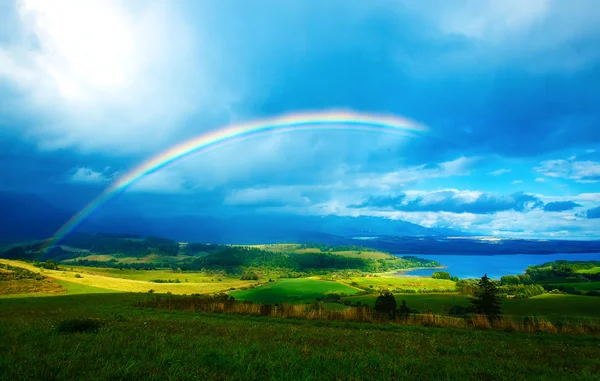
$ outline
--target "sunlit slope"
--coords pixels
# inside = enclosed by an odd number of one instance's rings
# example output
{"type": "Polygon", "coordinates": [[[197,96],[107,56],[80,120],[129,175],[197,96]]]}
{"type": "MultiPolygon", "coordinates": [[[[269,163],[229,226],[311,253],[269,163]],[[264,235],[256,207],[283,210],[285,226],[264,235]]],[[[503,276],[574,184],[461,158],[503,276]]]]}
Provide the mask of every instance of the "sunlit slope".
{"type": "MultiPolygon", "coordinates": [[[[28,263],[19,261],[0,259],[0,263],[7,263],[13,266],[24,268],[33,272],[43,273],[43,275],[51,279],[67,281],[75,284],[104,289],[123,292],[147,292],[151,290],[160,293],[165,293],[170,292],[174,294],[209,293],[218,292],[241,287],[248,286],[257,282],[251,281],[245,281],[234,278],[222,278],[221,281],[215,279],[211,282],[185,282],[185,278],[180,281],[183,283],[155,283],[148,280],[141,280],[127,279],[115,276],[114,272],[109,275],[113,276],[101,275],[101,272],[89,271],[87,272],[71,270],[67,266],[65,271],[50,270],[46,269],[42,270],[28,263]],[[75,277],[78,273],[82,277],[75,277]]],[[[155,279],[158,274],[151,272],[145,272],[148,278],[155,279]]],[[[174,279],[178,274],[171,274],[169,278],[174,279]]]]}

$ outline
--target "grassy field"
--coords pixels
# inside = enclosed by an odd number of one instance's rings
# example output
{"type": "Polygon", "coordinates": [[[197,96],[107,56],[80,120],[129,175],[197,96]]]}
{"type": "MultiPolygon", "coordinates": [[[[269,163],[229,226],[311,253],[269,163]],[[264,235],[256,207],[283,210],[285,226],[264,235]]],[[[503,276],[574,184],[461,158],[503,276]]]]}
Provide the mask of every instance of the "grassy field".
{"type": "Polygon", "coordinates": [[[184,255],[171,256],[151,254],[141,257],[124,257],[107,254],[90,254],[92,255],[82,256],[72,259],[64,260],[63,263],[68,264],[74,264],[79,260],[85,260],[105,262],[115,259],[119,263],[125,264],[144,263],[151,263],[155,264],[162,263],[176,264],[187,260],[195,258],[195,257],[184,255]]]}
{"type": "Polygon", "coordinates": [[[377,276],[372,277],[354,277],[341,280],[343,283],[350,284],[355,284],[359,287],[366,287],[373,286],[374,289],[383,288],[393,289],[396,288],[420,290],[447,289],[454,289],[455,285],[455,282],[448,280],[419,277],[377,276]]]}
{"type": "Polygon", "coordinates": [[[280,281],[266,284],[250,290],[233,291],[229,294],[240,300],[247,300],[265,303],[300,302],[311,302],[328,293],[344,293],[351,295],[359,291],[358,289],[334,282],[311,279],[282,279],[280,281]]]}
{"type": "Polygon", "coordinates": [[[23,279],[19,280],[2,281],[0,284],[0,297],[3,297],[11,295],[26,295],[45,294],[43,295],[52,294],[61,294],[67,292],[65,289],[55,282],[47,279],[38,280],[32,279],[23,279]]]}
{"type": "Polygon", "coordinates": [[[220,278],[216,276],[210,277],[197,273],[193,274],[183,274],[160,270],[152,271],[125,270],[82,267],[75,267],[64,266],[65,271],[49,270],[43,270],[25,262],[0,259],[0,263],[7,263],[13,266],[21,267],[36,273],[40,273],[51,280],[60,281],[65,281],[87,287],[111,290],[115,292],[147,292],[151,289],[159,293],[187,294],[198,293],[212,293],[225,291],[235,288],[246,287],[258,283],[254,281],[243,281],[238,278],[228,277],[220,278]],[[149,282],[153,279],[175,279],[179,278],[181,283],[159,283],[149,282]],[[75,274],[80,274],[81,278],[77,278],[75,274]],[[184,281],[188,278],[188,283],[184,281]]]}
{"type": "Polygon", "coordinates": [[[577,283],[552,283],[551,285],[555,287],[559,286],[566,287],[572,287],[578,290],[583,291],[600,290],[600,282],[579,282],[577,283]]]}
{"type": "MultiPolygon", "coordinates": [[[[532,298],[510,299],[504,299],[503,308],[505,316],[519,320],[526,316],[534,316],[543,317],[554,320],[600,319],[600,298],[596,297],[556,294],[558,295],[544,294],[532,298]]],[[[430,310],[435,313],[444,313],[446,309],[452,307],[455,302],[456,305],[469,306],[469,300],[467,296],[454,293],[444,293],[440,294],[403,294],[395,295],[398,304],[405,300],[408,306],[421,311],[430,310]]],[[[348,300],[354,303],[359,301],[363,304],[374,305],[377,294],[354,296],[342,298],[342,301],[348,300]]]]}
{"type": "Polygon", "coordinates": [[[595,336],[512,333],[506,332],[417,327],[387,324],[310,321],[231,315],[205,314],[134,307],[136,301],[150,296],[135,294],[97,294],[0,300],[0,379],[145,379],[288,380],[357,379],[376,380],[389,379],[452,380],[597,380],[600,373],[600,338],[595,336]],[[57,327],[63,319],[84,317],[95,319],[102,325],[97,333],[58,334],[57,327]]]}
{"type": "Polygon", "coordinates": [[[248,245],[248,247],[253,247],[268,251],[290,253],[300,254],[315,253],[329,253],[342,256],[367,259],[384,259],[392,257],[390,254],[378,251],[365,249],[366,250],[352,250],[330,251],[322,251],[318,248],[314,247],[310,248],[302,248],[302,246],[297,244],[265,244],[261,245],[248,245]]]}
{"type": "Polygon", "coordinates": [[[579,273],[590,274],[596,274],[600,273],[600,267],[594,267],[590,269],[584,269],[576,271],[579,273]]]}

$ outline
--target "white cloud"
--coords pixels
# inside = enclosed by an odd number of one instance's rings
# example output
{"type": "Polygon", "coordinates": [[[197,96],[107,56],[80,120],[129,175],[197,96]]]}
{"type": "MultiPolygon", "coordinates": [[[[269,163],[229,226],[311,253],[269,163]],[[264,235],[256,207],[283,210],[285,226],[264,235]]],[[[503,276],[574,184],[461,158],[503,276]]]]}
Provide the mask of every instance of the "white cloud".
{"type": "Polygon", "coordinates": [[[511,169],[503,168],[495,171],[489,172],[488,174],[493,176],[497,176],[502,174],[511,172],[513,170],[511,169]]]}
{"type": "Polygon", "coordinates": [[[519,62],[532,72],[565,71],[570,72],[593,65],[600,56],[600,48],[592,42],[597,38],[597,29],[598,21],[596,0],[557,1],[553,0],[461,0],[455,1],[433,0],[425,2],[404,1],[402,9],[410,9],[419,17],[429,20],[433,28],[438,28],[444,33],[461,37],[470,40],[476,49],[467,49],[463,52],[451,55],[457,64],[468,62],[485,62],[487,67],[491,68],[511,62],[519,62]],[[572,49],[575,44],[580,49],[572,49]]]}
{"type": "Polygon", "coordinates": [[[534,168],[535,171],[547,177],[567,179],[582,183],[595,183],[600,181],[600,162],[592,161],[559,160],[558,160],[548,160],[540,163],[540,166],[534,168]]]}
{"type": "Polygon", "coordinates": [[[519,184],[523,183],[523,180],[515,180],[510,183],[513,185],[519,184]]]}
{"type": "Polygon", "coordinates": [[[520,0],[506,0],[502,1],[490,0],[468,0],[458,4],[453,3],[452,11],[442,14],[441,27],[448,33],[454,33],[461,34],[474,39],[502,39],[527,29],[547,15],[549,8],[549,0],[530,0],[524,3],[520,0]]]}
{"type": "Polygon", "coordinates": [[[70,176],[69,181],[74,183],[78,183],[99,184],[106,183],[110,181],[114,178],[114,174],[112,175],[106,175],[105,173],[96,171],[90,168],[84,167],[80,167],[75,169],[72,175],[70,176]]]}
{"type": "Polygon", "coordinates": [[[541,182],[539,183],[544,182],[547,181],[543,178],[535,178],[535,182],[541,182]]]}
{"type": "Polygon", "coordinates": [[[198,110],[214,110],[216,114],[227,109],[230,99],[225,82],[219,82],[219,66],[212,67],[212,59],[218,59],[218,50],[213,50],[211,55],[201,57],[202,49],[208,47],[209,36],[203,39],[199,33],[191,34],[185,17],[172,4],[165,2],[139,3],[116,0],[23,0],[18,3],[18,16],[21,35],[14,30],[12,39],[0,48],[0,79],[5,79],[22,94],[17,113],[36,115],[45,121],[31,120],[24,134],[46,149],[73,147],[90,150],[111,148],[121,152],[142,151],[174,137],[185,117],[198,110]]]}
{"type": "Polygon", "coordinates": [[[441,178],[456,176],[466,176],[470,174],[473,165],[479,158],[474,158],[460,157],[454,160],[440,163],[434,166],[423,165],[415,166],[381,174],[379,173],[371,173],[361,174],[354,182],[357,187],[385,190],[389,190],[397,187],[420,182],[428,179],[441,178]]]}

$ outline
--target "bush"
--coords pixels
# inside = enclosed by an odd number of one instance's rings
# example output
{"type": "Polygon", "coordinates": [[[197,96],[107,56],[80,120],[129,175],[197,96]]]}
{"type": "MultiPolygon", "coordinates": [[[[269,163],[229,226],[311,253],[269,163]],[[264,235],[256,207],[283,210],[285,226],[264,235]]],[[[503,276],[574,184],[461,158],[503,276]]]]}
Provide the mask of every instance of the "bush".
{"type": "Polygon", "coordinates": [[[77,278],[81,278],[83,277],[79,274],[75,274],[75,276],[73,277],[77,278]]]}
{"type": "Polygon", "coordinates": [[[241,277],[241,280],[257,280],[259,279],[258,275],[254,272],[250,271],[247,271],[243,273],[241,277]]]}
{"type": "Polygon", "coordinates": [[[97,332],[101,325],[101,324],[98,320],[87,318],[75,318],[61,321],[56,329],[60,333],[70,333],[93,332],[97,332]]]}
{"type": "Polygon", "coordinates": [[[450,274],[447,272],[443,271],[433,272],[432,277],[434,279],[445,279],[450,280],[451,278],[450,274]]]}

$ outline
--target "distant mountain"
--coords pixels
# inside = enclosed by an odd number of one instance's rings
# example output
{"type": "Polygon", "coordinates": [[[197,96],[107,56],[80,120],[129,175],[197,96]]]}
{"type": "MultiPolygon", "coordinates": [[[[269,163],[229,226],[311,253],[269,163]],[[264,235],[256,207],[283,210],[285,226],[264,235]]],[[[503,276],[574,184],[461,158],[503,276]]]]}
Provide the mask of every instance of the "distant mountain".
{"type": "Polygon", "coordinates": [[[31,240],[47,238],[51,236],[72,216],[72,212],[55,207],[39,196],[32,194],[3,191],[0,191],[0,241],[11,242],[23,240],[31,240]]]}
{"type": "MultiPolygon", "coordinates": [[[[100,209],[78,227],[80,231],[120,234],[125,233],[149,236],[167,237],[181,241],[200,242],[252,244],[286,242],[308,242],[332,244],[342,244],[355,237],[401,236],[422,237],[444,236],[445,231],[428,228],[404,221],[376,217],[318,216],[308,216],[289,214],[263,214],[259,213],[228,216],[209,216],[187,215],[161,217],[144,215],[143,210],[133,206],[122,209],[100,209]]],[[[9,192],[0,192],[0,240],[13,242],[23,240],[49,238],[75,213],[54,206],[42,198],[32,194],[9,192]]],[[[452,235],[466,234],[452,231],[452,235]]]]}
{"type": "Polygon", "coordinates": [[[110,233],[127,233],[167,237],[182,241],[220,243],[230,243],[249,244],[287,242],[309,242],[335,244],[341,244],[354,237],[401,236],[429,237],[444,235],[437,231],[404,221],[372,217],[308,216],[288,214],[246,214],[228,217],[188,216],[156,217],[135,217],[121,218],[117,216],[94,219],[82,225],[82,229],[89,231],[102,231],[110,233]]]}

